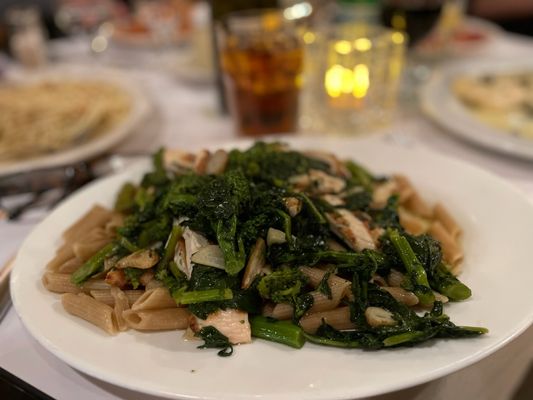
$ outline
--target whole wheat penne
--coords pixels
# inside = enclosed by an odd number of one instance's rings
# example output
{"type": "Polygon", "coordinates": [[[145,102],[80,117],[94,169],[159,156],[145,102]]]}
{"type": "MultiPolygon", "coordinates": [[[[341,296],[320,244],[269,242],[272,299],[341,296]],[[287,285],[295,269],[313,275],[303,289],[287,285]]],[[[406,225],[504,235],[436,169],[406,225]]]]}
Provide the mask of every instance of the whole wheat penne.
{"type": "Polygon", "coordinates": [[[113,212],[99,205],[95,205],[85,214],[66,230],[63,232],[63,238],[66,243],[75,241],[80,236],[94,228],[104,226],[109,221],[112,216],[113,212]]]}
{"type": "Polygon", "coordinates": [[[72,249],[75,255],[79,258],[84,261],[88,259],[97,252],[103,247],[107,244],[111,242],[112,238],[104,229],[100,227],[96,227],[85,235],[84,235],[72,243],[72,249]]]}
{"type": "Polygon", "coordinates": [[[59,293],[77,293],[81,292],[81,289],[70,281],[70,274],[64,274],[47,271],[43,274],[42,279],[43,286],[48,290],[52,292],[59,293]]]}
{"type": "Polygon", "coordinates": [[[185,329],[188,325],[189,312],[184,308],[179,308],[174,308],[153,310],[142,310],[138,311],[132,310],[128,310],[123,313],[123,316],[129,326],[134,329],[139,330],[168,330],[185,329]]]}
{"type": "Polygon", "coordinates": [[[412,195],[415,191],[410,181],[405,175],[398,174],[393,176],[397,184],[397,193],[399,197],[399,203],[404,204],[412,195]]]}
{"type": "Polygon", "coordinates": [[[408,306],[413,306],[418,304],[419,300],[415,294],[400,287],[384,286],[380,288],[391,294],[394,299],[408,306]]]}
{"type": "Polygon", "coordinates": [[[108,235],[113,236],[116,234],[116,229],[124,224],[124,218],[125,218],[123,214],[117,212],[113,212],[110,218],[105,225],[104,228],[105,231],[108,235]]]}
{"type": "Polygon", "coordinates": [[[152,279],[145,284],[145,289],[148,290],[160,287],[164,287],[164,284],[160,281],[156,279],[152,279]]]}
{"type": "Polygon", "coordinates": [[[175,301],[170,294],[168,289],[163,287],[159,287],[147,291],[133,304],[131,308],[135,311],[148,310],[178,307],[175,301]]]}
{"type": "Polygon", "coordinates": [[[81,260],[76,257],[74,257],[70,259],[61,264],[57,270],[57,272],[66,274],[70,274],[77,270],[83,263],[81,260]]]}
{"type": "Polygon", "coordinates": [[[103,279],[96,279],[92,278],[83,283],[84,284],[80,287],[84,292],[88,292],[91,290],[96,290],[109,289],[112,287],[103,279]]]}
{"type": "Polygon", "coordinates": [[[70,244],[68,245],[64,245],[59,248],[56,253],[53,259],[49,261],[46,265],[46,270],[49,271],[57,272],[60,266],[75,256],[75,255],[70,244]]]}
{"type": "Polygon", "coordinates": [[[399,188],[397,181],[393,179],[390,179],[383,183],[381,183],[375,186],[372,195],[372,201],[371,206],[375,208],[381,208],[385,207],[389,198],[400,189],[399,188]]]}
{"type": "Polygon", "coordinates": [[[399,207],[398,212],[400,223],[405,230],[409,233],[415,235],[419,235],[427,232],[428,228],[429,230],[430,223],[421,217],[414,214],[402,207],[399,207]]]}
{"type": "Polygon", "coordinates": [[[451,236],[456,239],[461,235],[462,229],[445,207],[441,203],[437,203],[433,209],[435,219],[440,222],[451,236]]]}
{"type": "Polygon", "coordinates": [[[321,325],[323,320],[336,329],[343,330],[352,329],[356,327],[354,323],[350,319],[350,312],[349,307],[345,306],[332,310],[315,313],[306,315],[300,319],[300,325],[307,333],[315,333],[319,326],[321,325]]]}
{"type": "MultiPolygon", "coordinates": [[[[335,309],[339,304],[343,296],[344,298],[345,291],[352,284],[348,281],[346,285],[341,286],[339,285],[335,287],[335,290],[331,287],[331,299],[323,293],[316,291],[311,292],[313,299],[313,304],[307,313],[313,313],[335,309]]],[[[293,313],[293,309],[292,305],[282,303],[274,305],[270,316],[277,319],[283,320],[292,318],[293,313]]]]}
{"type": "MultiPolygon", "coordinates": [[[[307,276],[309,280],[308,284],[315,288],[319,286],[325,274],[329,271],[316,268],[303,266],[299,268],[302,273],[307,276]]],[[[331,274],[328,279],[328,283],[332,291],[332,292],[338,288],[344,288],[348,285],[349,287],[350,283],[348,280],[341,278],[334,274],[331,274]]]]}
{"type": "Polygon", "coordinates": [[[76,294],[68,293],[62,294],[61,301],[64,309],[69,313],[85,320],[97,326],[112,335],[117,333],[116,321],[114,320],[113,308],[105,304],[99,302],[90,296],[83,293],[76,294]]]}
{"type": "MultiPolygon", "coordinates": [[[[115,304],[115,300],[111,293],[110,289],[98,289],[94,290],[90,290],[89,293],[93,297],[98,301],[113,307],[115,304]]],[[[144,294],[144,290],[121,290],[127,296],[128,302],[130,306],[136,301],[144,294]]]]}
{"type": "Polygon", "coordinates": [[[405,277],[403,273],[395,269],[391,269],[388,276],[387,277],[387,281],[389,285],[389,286],[396,287],[400,287],[405,277]]]}
{"type": "Polygon", "coordinates": [[[434,221],[431,226],[429,232],[431,236],[438,240],[441,244],[442,251],[444,260],[451,265],[454,266],[458,264],[462,261],[464,254],[457,241],[446,230],[442,224],[438,221],[434,221]]]}
{"type": "Polygon", "coordinates": [[[405,208],[412,212],[413,214],[421,216],[425,218],[432,218],[433,214],[433,210],[431,208],[426,202],[419,194],[416,190],[412,194],[404,204],[405,208]]]}
{"type": "Polygon", "coordinates": [[[123,316],[123,312],[130,308],[128,298],[122,290],[117,287],[113,287],[109,290],[111,294],[114,299],[114,316],[116,320],[117,327],[119,331],[125,331],[129,328],[123,316]]]}

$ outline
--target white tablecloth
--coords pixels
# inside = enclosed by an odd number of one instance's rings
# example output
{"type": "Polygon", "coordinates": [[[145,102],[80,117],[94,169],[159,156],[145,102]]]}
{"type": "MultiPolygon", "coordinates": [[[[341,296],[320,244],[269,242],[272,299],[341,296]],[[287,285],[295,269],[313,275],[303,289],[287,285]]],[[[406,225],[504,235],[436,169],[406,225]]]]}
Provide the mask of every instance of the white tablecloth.
{"type": "MultiPolygon", "coordinates": [[[[127,72],[134,74],[156,106],[156,116],[143,127],[126,143],[119,146],[116,151],[123,154],[147,153],[163,145],[195,149],[211,143],[234,138],[230,121],[217,115],[214,90],[210,87],[184,84],[170,75],[159,72],[137,70],[127,72]]],[[[25,330],[12,308],[0,325],[0,366],[56,399],[100,400],[105,399],[152,399],[152,397],[126,390],[94,379],[78,372],[53,356],[38,344],[25,330]]],[[[533,358],[533,327],[500,351],[476,364],[441,379],[410,389],[378,397],[382,399],[492,399],[497,400],[509,398],[522,378],[533,358]]],[[[490,152],[460,141],[445,133],[417,113],[411,113],[400,117],[386,133],[376,136],[376,140],[390,140],[401,146],[419,146],[476,164],[513,183],[533,201],[533,162],[516,159],[490,152]]],[[[533,41],[506,35],[496,40],[478,56],[493,59],[511,57],[533,57],[533,41]]],[[[35,221],[14,223],[0,222],[0,266],[16,251],[34,225],[35,221]]]]}

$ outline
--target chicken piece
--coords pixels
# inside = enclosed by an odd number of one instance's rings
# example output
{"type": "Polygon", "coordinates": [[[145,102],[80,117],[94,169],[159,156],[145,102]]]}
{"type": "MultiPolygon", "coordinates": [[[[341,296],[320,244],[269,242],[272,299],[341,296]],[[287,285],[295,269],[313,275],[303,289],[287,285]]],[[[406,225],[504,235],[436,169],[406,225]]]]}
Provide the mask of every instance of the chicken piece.
{"type": "Polygon", "coordinates": [[[341,206],[345,205],[345,201],[340,197],[336,195],[329,194],[325,194],[321,196],[322,199],[330,205],[334,207],[341,206]]]}
{"type": "Polygon", "coordinates": [[[206,150],[201,150],[196,154],[194,164],[194,171],[198,174],[202,174],[206,173],[207,165],[210,158],[210,152],[206,150]]]}
{"type": "Polygon", "coordinates": [[[398,191],[398,183],[393,179],[384,182],[379,184],[375,186],[372,196],[372,202],[371,206],[374,208],[382,208],[387,205],[387,201],[392,195],[398,191]]]}
{"type": "Polygon", "coordinates": [[[315,194],[339,193],[345,188],[346,182],[342,179],[328,174],[320,170],[312,169],[307,174],[294,176],[289,178],[289,182],[294,185],[296,190],[308,190],[315,194]]]}
{"type": "Polygon", "coordinates": [[[209,315],[207,319],[204,320],[192,315],[189,321],[191,330],[196,333],[205,327],[212,326],[218,330],[221,333],[226,336],[231,344],[247,343],[251,343],[251,329],[247,313],[236,309],[228,309],[224,310],[219,310],[209,315]]]}
{"type": "Polygon", "coordinates": [[[228,160],[228,153],[223,150],[217,150],[209,159],[207,163],[205,173],[209,175],[215,175],[222,174],[226,168],[228,160]]]}
{"type": "Polygon", "coordinates": [[[166,169],[173,171],[177,171],[185,169],[190,170],[194,168],[195,164],[196,156],[191,153],[176,149],[166,149],[163,156],[163,162],[166,169]]]}
{"type": "Polygon", "coordinates": [[[365,311],[365,317],[369,325],[373,327],[388,326],[392,326],[397,325],[397,321],[393,319],[393,314],[389,311],[383,308],[379,307],[367,307],[365,311]]]}
{"type": "Polygon", "coordinates": [[[330,225],[330,229],[337,235],[344,240],[345,243],[354,250],[361,251],[365,249],[375,249],[376,247],[371,235],[366,225],[352,213],[348,210],[344,209],[339,209],[334,212],[326,213],[326,217],[330,225]]]}
{"type": "Polygon", "coordinates": [[[330,170],[334,175],[341,176],[345,178],[350,178],[351,174],[342,161],[341,161],[334,155],[330,153],[321,151],[307,151],[303,153],[308,157],[323,162],[329,165],[330,170]]]}
{"type": "Polygon", "coordinates": [[[109,285],[118,287],[122,289],[122,288],[127,287],[126,286],[128,282],[125,274],[123,270],[114,270],[109,272],[108,272],[106,276],[105,281],[109,285]]]}

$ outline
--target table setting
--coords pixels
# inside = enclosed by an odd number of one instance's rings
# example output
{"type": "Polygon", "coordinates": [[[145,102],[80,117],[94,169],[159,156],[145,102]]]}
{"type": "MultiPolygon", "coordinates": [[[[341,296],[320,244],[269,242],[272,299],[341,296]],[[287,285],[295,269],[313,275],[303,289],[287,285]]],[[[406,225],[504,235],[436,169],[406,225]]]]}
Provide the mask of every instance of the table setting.
{"type": "Polygon", "coordinates": [[[529,242],[533,231],[533,38],[503,30],[492,22],[468,14],[467,2],[454,0],[411,2],[291,1],[223,2],[147,0],[136,2],[61,2],[54,19],[67,35],[48,40],[36,8],[9,9],[7,53],[0,52],[0,235],[0,395],[26,399],[314,399],[525,399],[531,397],[533,356],[533,305],[530,294],[529,242]],[[290,290],[275,292],[269,280],[292,274],[290,290]],[[135,266],[134,256],[142,254],[150,259],[147,266],[135,266]],[[166,305],[144,308],[151,296],[166,305]],[[229,328],[216,316],[239,319],[229,328]],[[222,281],[201,283],[214,273],[222,281]],[[219,341],[207,336],[210,327],[219,341]],[[233,338],[240,331],[247,339],[233,338]]]}

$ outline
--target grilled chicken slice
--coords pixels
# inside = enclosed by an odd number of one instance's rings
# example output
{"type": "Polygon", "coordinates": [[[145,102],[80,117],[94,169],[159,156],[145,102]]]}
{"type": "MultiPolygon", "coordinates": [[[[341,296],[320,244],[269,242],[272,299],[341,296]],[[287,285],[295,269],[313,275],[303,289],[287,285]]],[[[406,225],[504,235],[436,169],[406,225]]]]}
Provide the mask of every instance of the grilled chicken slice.
{"type": "Polygon", "coordinates": [[[234,309],[227,309],[225,310],[219,310],[209,315],[206,320],[201,319],[193,315],[191,316],[189,321],[191,330],[195,333],[208,326],[212,326],[226,336],[231,344],[247,343],[251,343],[251,328],[248,319],[248,313],[234,309]]]}
{"type": "Polygon", "coordinates": [[[398,192],[398,184],[394,178],[385,182],[375,186],[372,196],[372,204],[371,204],[373,208],[381,208],[385,207],[389,198],[394,194],[398,192]]]}
{"type": "Polygon", "coordinates": [[[228,160],[228,153],[223,150],[217,150],[209,159],[207,163],[205,173],[210,175],[214,174],[215,175],[222,174],[226,168],[228,160]]]}
{"type": "Polygon", "coordinates": [[[350,178],[351,174],[342,161],[341,161],[334,155],[330,153],[322,151],[307,151],[303,153],[308,157],[324,162],[329,166],[330,170],[334,175],[341,176],[345,178],[350,178]]]}
{"type": "Polygon", "coordinates": [[[345,201],[340,197],[336,195],[330,194],[325,194],[321,196],[322,199],[330,205],[334,207],[341,206],[345,205],[345,201]]]}
{"type": "Polygon", "coordinates": [[[315,194],[333,194],[341,192],[345,188],[346,184],[345,180],[328,174],[320,170],[310,169],[308,174],[294,176],[288,179],[294,185],[297,190],[308,190],[315,194]]]}
{"type": "Polygon", "coordinates": [[[163,156],[163,160],[165,168],[173,171],[177,171],[185,169],[190,170],[194,168],[195,164],[196,156],[191,153],[176,149],[166,149],[163,156]]]}
{"type": "Polygon", "coordinates": [[[326,217],[330,225],[331,230],[337,235],[344,240],[345,243],[353,249],[359,251],[366,249],[375,249],[376,247],[371,235],[366,225],[351,212],[345,209],[339,209],[334,212],[327,213],[326,217]]]}

